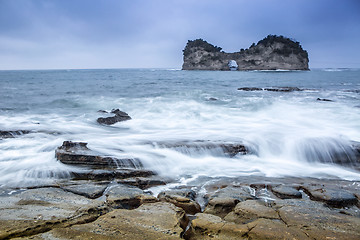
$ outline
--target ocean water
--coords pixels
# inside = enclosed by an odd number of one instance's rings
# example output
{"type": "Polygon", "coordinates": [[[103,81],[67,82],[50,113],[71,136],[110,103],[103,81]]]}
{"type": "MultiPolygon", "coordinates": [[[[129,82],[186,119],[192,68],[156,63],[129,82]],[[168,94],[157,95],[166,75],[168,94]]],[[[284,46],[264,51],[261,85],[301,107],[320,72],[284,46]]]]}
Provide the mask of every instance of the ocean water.
{"type": "Polygon", "coordinates": [[[283,177],[288,176],[360,180],[360,174],[355,152],[351,146],[360,140],[360,69],[317,69],[310,71],[260,71],[236,72],[188,71],[169,69],[110,69],[106,70],[68,70],[0,71],[0,130],[28,130],[32,132],[13,138],[0,139],[0,186],[24,186],[34,183],[47,183],[71,176],[69,172],[78,171],[78,167],[65,165],[56,160],[54,150],[66,140],[87,142],[89,148],[102,155],[120,158],[126,156],[140,159],[146,169],[154,170],[161,176],[173,178],[180,182],[199,177],[229,177],[257,175],[271,177],[283,177]],[[243,143],[251,149],[251,154],[229,157],[219,149],[189,148],[179,143],[184,142],[197,144],[202,141],[213,143],[243,143]],[[110,111],[117,108],[128,113],[133,119],[108,126],[96,123],[97,118],[105,115],[98,110],[110,111]],[[297,87],[306,90],[291,92],[249,91],[238,91],[242,87],[297,87]],[[345,156],[348,164],[342,165],[333,163],[340,156],[345,156]],[[164,144],[177,144],[178,148],[165,148],[164,144]],[[317,102],[317,98],[333,100],[317,102]]]}

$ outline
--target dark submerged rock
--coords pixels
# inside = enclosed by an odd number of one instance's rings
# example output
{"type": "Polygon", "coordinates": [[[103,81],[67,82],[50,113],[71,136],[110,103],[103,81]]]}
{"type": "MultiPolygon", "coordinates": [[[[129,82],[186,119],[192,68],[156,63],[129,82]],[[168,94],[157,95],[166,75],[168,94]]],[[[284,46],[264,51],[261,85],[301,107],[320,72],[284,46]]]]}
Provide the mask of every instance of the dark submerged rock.
{"type": "Polygon", "coordinates": [[[102,117],[98,118],[97,121],[98,123],[108,125],[112,125],[118,122],[129,120],[132,118],[125,112],[118,110],[120,109],[116,109],[111,111],[111,113],[116,114],[113,116],[104,118],[102,117]]]}
{"type": "Polygon", "coordinates": [[[321,98],[317,98],[317,101],[322,101],[333,102],[333,100],[321,98]]]}
{"type": "Polygon", "coordinates": [[[153,145],[163,148],[170,148],[185,154],[190,154],[194,152],[200,153],[204,152],[219,151],[223,152],[226,156],[233,157],[238,154],[246,154],[250,151],[244,144],[240,143],[217,142],[208,141],[204,141],[198,140],[200,141],[188,141],[172,142],[174,143],[168,142],[161,142],[153,143],[153,145]]]}
{"type": "Polygon", "coordinates": [[[250,87],[241,87],[243,88],[238,88],[238,90],[247,91],[262,91],[263,89],[264,88],[250,87]]]}
{"type": "Polygon", "coordinates": [[[243,88],[238,88],[238,90],[245,91],[263,91],[280,92],[291,92],[298,91],[302,91],[305,90],[297,87],[276,87],[266,88],[248,87],[241,87],[243,88]]]}
{"type": "Polygon", "coordinates": [[[3,138],[14,138],[18,136],[25,135],[23,134],[28,134],[32,131],[26,130],[16,130],[14,131],[0,131],[0,139],[3,138]]]}

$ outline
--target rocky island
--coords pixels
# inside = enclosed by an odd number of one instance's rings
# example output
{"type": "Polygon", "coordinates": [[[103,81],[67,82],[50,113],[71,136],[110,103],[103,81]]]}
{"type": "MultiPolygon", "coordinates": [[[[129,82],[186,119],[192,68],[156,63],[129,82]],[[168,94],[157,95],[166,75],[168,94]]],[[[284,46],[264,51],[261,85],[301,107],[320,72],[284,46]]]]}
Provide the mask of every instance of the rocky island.
{"type": "Polygon", "coordinates": [[[238,52],[230,53],[223,52],[221,47],[215,46],[202,39],[189,40],[183,52],[183,58],[184,62],[182,66],[183,70],[258,70],[309,70],[309,61],[307,51],[303,49],[299,42],[298,42],[286,37],[274,35],[268,35],[267,37],[261,40],[257,44],[253,43],[248,49],[242,49],[238,52]]]}

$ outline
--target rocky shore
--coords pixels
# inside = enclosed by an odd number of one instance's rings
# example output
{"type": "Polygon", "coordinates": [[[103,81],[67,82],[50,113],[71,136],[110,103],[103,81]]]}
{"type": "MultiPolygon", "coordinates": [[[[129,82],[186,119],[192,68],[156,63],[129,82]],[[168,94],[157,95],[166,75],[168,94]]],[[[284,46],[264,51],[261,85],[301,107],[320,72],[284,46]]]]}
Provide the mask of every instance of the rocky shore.
{"type": "MultiPolygon", "coordinates": [[[[172,182],[172,179],[165,179],[144,168],[139,159],[116,159],[109,156],[102,156],[88,148],[86,143],[66,141],[55,152],[56,158],[63,163],[78,166],[81,170],[72,173],[72,179],[64,179],[45,186],[30,186],[26,188],[0,188],[0,239],[360,239],[360,181],[351,181],[285,177],[287,178],[271,178],[256,176],[229,178],[217,178],[203,177],[192,183],[174,188],[160,188],[172,182]]],[[[223,149],[225,155],[231,157],[237,154],[248,154],[249,149],[242,144],[200,141],[201,142],[156,143],[157,147],[178,148],[185,145],[189,148],[223,149]]]]}
{"type": "MultiPolygon", "coordinates": [[[[176,180],[162,177],[144,167],[140,159],[131,157],[127,154],[122,157],[122,150],[115,156],[104,156],[88,147],[86,142],[65,141],[55,151],[55,158],[62,163],[76,167],[68,178],[60,179],[50,184],[31,184],[24,188],[0,187],[0,239],[164,239],[317,239],[360,239],[360,181],[348,181],[337,179],[298,178],[294,177],[272,178],[262,176],[218,177],[203,176],[184,185],[174,184],[176,180]]],[[[233,158],[237,155],[256,154],[256,150],[242,142],[232,142],[200,140],[190,141],[144,142],[143,144],[158,148],[172,149],[185,154],[205,151],[211,153],[221,154],[225,157],[233,158]]],[[[356,159],[350,159],[345,152],[334,152],[333,164],[351,167],[357,172],[360,164],[360,143],[352,142],[350,147],[356,159]]],[[[113,116],[98,119],[97,123],[108,125],[131,119],[126,113],[117,109],[110,112],[113,116]]],[[[262,88],[245,87],[237,89],[243,91],[258,91],[291,92],[305,90],[294,87],[284,87],[262,88]]],[[[1,131],[0,139],[16,138],[34,132],[26,130],[1,131]]],[[[109,113],[102,110],[103,115],[109,113]]]]}

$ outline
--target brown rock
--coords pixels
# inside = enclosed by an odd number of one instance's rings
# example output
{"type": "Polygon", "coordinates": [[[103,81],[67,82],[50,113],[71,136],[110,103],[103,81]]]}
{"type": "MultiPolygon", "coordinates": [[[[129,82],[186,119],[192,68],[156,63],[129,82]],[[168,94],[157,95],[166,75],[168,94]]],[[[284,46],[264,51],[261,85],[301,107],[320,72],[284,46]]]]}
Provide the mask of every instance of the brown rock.
{"type": "Polygon", "coordinates": [[[191,214],[195,214],[201,211],[201,209],[200,205],[196,202],[194,198],[195,194],[191,191],[185,190],[171,190],[173,191],[169,191],[161,192],[158,196],[158,197],[160,201],[164,201],[172,203],[176,206],[182,208],[186,213],[191,214]]]}
{"type": "Polygon", "coordinates": [[[183,210],[180,209],[169,203],[154,203],[150,204],[145,204],[134,210],[118,209],[100,217],[95,221],[91,223],[76,225],[69,228],[60,228],[52,230],[52,231],[34,236],[34,239],[97,239],[101,240],[118,239],[141,240],[145,239],[149,240],[168,239],[181,239],[182,229],[188,225],[188,219],[183,210]]]}
{"type": "Polygon", "coordinates": [[[224,221],[220,217],[209,214],[201,213],[196,214],[196,219],[192,220],[192,227],[189,239],[230,239],[228,240],[235,239],[247,239],[245,237],[249,230],[246,225],[241,225],[228,222],[224,221]]]}
{"type": "Polygon", "coordinates": [[[65,227],[74,224],[95,220],[98,216],[108,211],[101,201],[93,200],[56,188],[41,188],[26,190],[10,196],[0,196],[0,239],[6,239],[15,237],[26,236],[47,231],[54,227],[65,227]]]}
{"type": "Polygon", "coordinates": [[[295,228],[291,227],[287,227],[284,223],[277,221],[266,219],[261,218],[257,220],[248,224],[250,230],[248,234],[248,239],[257,240],[294,240],[312,239],[305,234],[302,230],[295,228]]]}
{"type": "Polygon", "coordinates": [[[247,223],[251,221],[255,220],[259,218],[276,219],[280,219],[278,214],[275,210],[270,207],[265,206],[265,204],[257,200],[246,200],[246,201],[238,203],[232,212],[225,216],[224,220],[229,221],[231,221],[237,223],[247,223]]]}

